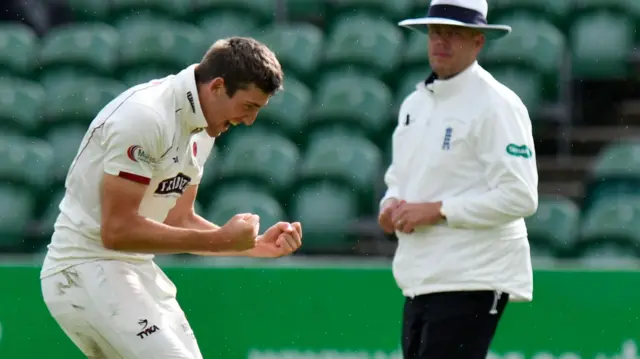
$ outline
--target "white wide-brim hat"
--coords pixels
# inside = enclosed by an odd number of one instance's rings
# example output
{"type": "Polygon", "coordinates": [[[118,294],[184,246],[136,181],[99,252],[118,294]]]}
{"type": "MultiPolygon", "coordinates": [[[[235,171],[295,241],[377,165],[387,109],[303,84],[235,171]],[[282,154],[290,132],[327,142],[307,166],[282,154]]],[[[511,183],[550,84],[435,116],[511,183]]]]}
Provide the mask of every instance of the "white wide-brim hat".
{"type": "Polygon", "coordinates": [[[422,32],[427,32],[430,24],[452,25],[476,29],[483,32],[488,39],[496,39],[508,35],[511,31],[511,27],[507,25],[493,25],[487,23],[488,5],[486,0],[432,0],[426,17],[402,20],[398,25],[422,32]]]}

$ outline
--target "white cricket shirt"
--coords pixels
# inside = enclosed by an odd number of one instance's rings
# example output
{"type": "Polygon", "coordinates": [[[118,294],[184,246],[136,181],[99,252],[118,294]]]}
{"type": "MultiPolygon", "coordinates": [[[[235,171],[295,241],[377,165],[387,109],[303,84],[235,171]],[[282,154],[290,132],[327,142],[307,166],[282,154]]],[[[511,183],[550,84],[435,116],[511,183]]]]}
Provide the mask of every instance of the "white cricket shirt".
{"type": "Polygon", "coordinates": [[[110,174],[149,185],[140,205],[139,214],[162,223],[188,185],[198,184],[201,178],[204,164],[211,151],[214,141],[203,130],[207,125],[200,106],[194,74],[195,64],[177,74],[132,87],[105,106],[91,123],[68,173],[65,185],[66,193],[59,207],[61,212],[55,224],[55,230],[42,268],[41,277],[45,277],[77,264],[100,259],[116,259],[134,261],[149,261],[154,255],[119,252],[104,248],[100,237],[101,207],[100,200],[103,174],[110,174]]]}
{"type": "Polygon", "coordinates": [[[530,252],[524,218],[536,212],[538,200],[538,178],[531,124],[527,110],[517,95],[496,80],[478,64],[476,62],[462,73],[448,80],[426,81],[417,85],[416,91],[409,95],[401,106],[397,127],[393,135],[393,159],[384,177],[388,188],[383,201],[391,197],[415,203],[444,201],[442,209],[447,218],[446,223],[418,228],[412,234],[396,233],[399,240],[393,263],[394,276],[404,295],[409,297],[436,292],[463,290],[496,290],[511,294],[512,300],[531,300],[533,291],[530,252]]]}

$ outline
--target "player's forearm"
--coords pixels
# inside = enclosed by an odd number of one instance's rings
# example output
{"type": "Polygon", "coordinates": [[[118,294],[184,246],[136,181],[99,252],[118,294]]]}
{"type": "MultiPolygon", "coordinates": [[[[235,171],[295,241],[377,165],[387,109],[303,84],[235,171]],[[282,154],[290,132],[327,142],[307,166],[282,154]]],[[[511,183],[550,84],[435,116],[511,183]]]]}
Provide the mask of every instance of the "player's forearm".
{"type": "Polygon", "coordinates": [[[217,228],[203,229],[181,228],[174,227],[139,216],[120,220],[113,220],[112,222],[103,224],[102,237],[104,246],[109,249],[126,252],[161,254],[174,254],[216,250],[223,251],[228,249],[228,241],[219,234],[217,228]]]}
{"type": "MultiPolygon", "coordinates": [[[[187,229],[202,230],[218,230],[220,227],[195,213],[191,213],[183,216],[171,223],[166,223],[174,226],[187,229]]],[[[227,251],[196,251],[190,252],[191,254],[205,256],[252,256],[252,250],[237,252],[227,251]]]]}
{"type": "Polygon", "coordinates": [[[195,213],[183,216],[177,220],[173,223],[169,223],[165,222],[167,224],[173,226],[187,229],[204,230],[216,230],[221,227],[211,222],[206,219],[195,213]]]}

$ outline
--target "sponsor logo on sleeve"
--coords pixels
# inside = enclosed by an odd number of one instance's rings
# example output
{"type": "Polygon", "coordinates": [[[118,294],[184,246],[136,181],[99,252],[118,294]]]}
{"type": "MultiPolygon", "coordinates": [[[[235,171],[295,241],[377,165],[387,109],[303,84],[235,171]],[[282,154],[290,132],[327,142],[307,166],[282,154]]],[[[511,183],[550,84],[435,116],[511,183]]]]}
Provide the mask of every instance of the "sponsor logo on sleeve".
{"type": "Polygon", "coordinates": [[[512,143],[508,145],[507,144],[506,150],[507,154],[508,154],[515,157],[521,157],[526,159],[531,158],[533,154],[531,150],[525,145],[517,145],[512,143]]]}
{"type": "Polygon", "coordinates": [[[157,189],[155,190],[155,194],[163,195],[172,194],[182,194],[191,181],[190,177],[182,173],[178,173],[175,177],[169,178],[159,182],[157,189]]]}
{"type": "Polygon", "coordinates": [[[141,146],[137,145],[131,145],[127,150],[127,156],[131,161],[136,162],[150,164],[156,164],[157,160],[150,156],[143,150],[141,146]]]}

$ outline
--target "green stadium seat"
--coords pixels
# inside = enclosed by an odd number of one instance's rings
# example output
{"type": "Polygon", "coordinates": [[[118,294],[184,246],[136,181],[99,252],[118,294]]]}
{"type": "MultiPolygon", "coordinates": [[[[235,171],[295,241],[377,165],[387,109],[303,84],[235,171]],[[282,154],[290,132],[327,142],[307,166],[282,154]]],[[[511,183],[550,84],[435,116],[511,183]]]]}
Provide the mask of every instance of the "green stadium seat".
{"type": "Polygon", "coordinates": [[[327,2],[324,0],[287,0],[285,4],[287,12],[288,18],[294,21],[304,20],[310,20],[322,18],[327,14],[327,2]]]}
{"type": "Polygon", "coordinates": [[[629,268],[638,266],[638,253],[627,246],[617,244],[616,242],[603,241],[585,248],[582,250],[581,257],[575,262],[575,266],[586,270],[593,269],[599,270],[616,269],[626,270],[629,268]]]}
{"type": "Polygon", "coordinates": [[[241,213],[252,213],[260,216],[260,233],[262,233],[270,227],[278,222],[287,220],[286,214],[282,206],[276,199],[266,192],[257,190],[251,190],[245,187],[225,186],[219,193],[209,204],[204,217],[217,225],[222,226],[235,215],[241,213]]]}
{"type": "Polygon", "coordinates": [[[130,87],[149,82],[149,81],[166,77],[171,74],[176,73],[171,71],[158,68],[141,68],[139,69],[134,69],[129,71],[125,71],[121,74],[120,78],[125,86],[130,87]]]}
{"type": "Polygon", "coordinates": [[[155,17],[179,20],[185,18],[192,10],[191,2],[182,0],[110,0],[110,5],[109,14],[112,19],[119,19],[140,14],[148,14],[155,17]]]}
{"type": "Polygon", "coordinates": [[[551,23],[543,19],[535,18],[529,15],[514,15],[507,18],[502,18],[500,22],[512,26],[513,30],[512,34],[499,41],[489,42],[482,58],[482,64],[488,67],[495,66],[516,66],[536,70],[544,76],[543,90],[547,99],[556,101],[558,94],[558,80],[559,69],[562,64],[565,54],[565,38],[563,33],[551,23]]]}
{"type": "Polygon", "coordinates": [[[34,68],[34,62],[38,49],[38,39],[36,33],[27,25],[15,23],[5,23],[0,26],[0,72],[5,73],[12,74],[23,77],[30,77],[34,68]]]}
{"type": "Polygon", "coordinates": [[[380,135],[387,124],[393,104],[393,95],[390,89],[379,79],[351,73],[342,73],[336,72],[323,77],[320,81],[308,119],[306,133],[321,127],[339,125],[363,131],[373,138],[380,135]]]}
{"type": "Polygon", "coordinates": [[[536,117],[540,108],[542,99],[542,78],[541,74],[534,70],[528,70],[511,66],[501,67],[494,68],[486,67],[494,77],[494,78],[517,94],[526,106],[532,118],[536,117]]]}
{"type": "Polygon", "coordinates": [[[416,31],[412,31],[408,37],[407,44],[403,54],[402,59],[403,68],[410,67],[423,66],[428,65],[428,37],[421,33],[416,31]]]}
{"type": "Polygon", "coordinates": [[[431,0],[414,0],[413,3],[412,9],[410,10],[410,14],[406,17],[409,18],[416,18],[425,16],[426,13],[427,15],[428,8],[431,0]]]}
{"type": "Polygon", "coordinates": [[[573,57],[572,69],[575,77],[579,79],[597,79],[626,78],[630,71],[629,58],[634,48],[635,25],[629,16],[604,12],[598,12],[584,15],[575,19],[570,31],[571,52],[573,57]]]}
{"type": "Polygon", "coordinates": [[[396,101],[398,108],[407,96],[416,91],[416,87],[420,82],[424,82],[428,77],[431,73],[431,68],[427,65],[422,66],[413,68],[406,72],[400,77],[398,85],[395,92],[396,97],[396,101]]]}
{"type": "Polygon", "coordinates": [[[59,184],[63,184],[69,169],[75,157],[79,150],[82,141],[87,131],[87,126],[79,125],[69,125],[65,126],[57,126],[53,128],[47,133],[45,138],[51,146],[53,150],[53,163],[51,167],[51,174],[52,180],[59,184]]]}
{"type": "Polygon", "coordinates": [[[289,189],[296,177],[297,164],[300,154],[296,145],[286,137],[279,136],[275,133],[268,136],[258,133],[253,135],[249,134],[238,138],[234,141],[229,143],[219,166],[219,180],[233,182],[243,178],[263,185],[276,193],[282,194],[289,189]]]}
{"type": "Polygon", "coordinates": [[[315,182],[325,179],[344,184],[359,196],[361,208],[365,211],[370,210],[377,200],[374,196],[375,188],[372,179],[380,177],[382,170],[382,153],[374,143],[365,138],[352,135],[327,133],[323,136],[315,137],[308,147],[303,157],[300,172],[300,180],[304,183],[315,182]]]}
{"type": "Polygon", "coordinates": [[[38,233],[44,243],[45,242],[50,239],[53,233],[54,229],[54,225],[60,212],[59,206],[64,196],[65,192],[64,188],[56,190],[50,199],[43,213],[38,222],[39,229],[38,233]]]}
{"type": "Polygon", "coordinates": [[[378,18],[365,14],[357,14],[352,16],[346,16],[336,21],[327,38],[325,57],[323,62],[323,66],[330,69],[348,67],[354,67],[362,69],[376,75],[386,75],[395,70],[401,58],[400,54],[404,44],[404,39],[401,29],[395,24],[382,18],[378,18]]]}
{"type": "Polygon", "coordinates": [[[212,44],[217,40],[235,36],[250,36],[257,32],[258,22],[253,19],[249,18],[237,13],[231,12],[214,12],[202,18],[199,24],[206,41],[209,41],[208,45],[212,44]]]}
{"type": "Polygon", "coordinates": [[[149,68],[149,67],[173,73],[200,60],[206,48],[202,34],[198,27],[185,23],[166,21],[159,21],[155,19],[141,16],[137,18],[131,18],[118,24],[118,28],[122,36],[120,44],[120,72],[128,71],[149,68]]]}
{"type": "Polygon", "coordinates": [[[45,100],[45,92],[42,86],[36,83],[16,80],[14,81],[0,81],[0,128],[7,129],[12,129],[19,131],[30,132],[36,130],[41,122],[41,113],[45,100]]]}
{"type": "Polygon", "coordinates": [[[392,161],[392,146],[393,142],[392,140],[392,136],[389,136],[387,140],[384,142],[383,149],[383,168],[385,172],[387,168],[388,168],[392,161]]]}
{"type": "Polygon", "coordinates": [[[573,0],[569,1],[545,0],[492,0],[490,5],[489,18],[490,22],[503,24],[503,17],[513,15],[526,14],[534,16],[541,19],[545,19],[564,30],[566,28],[569,16],[571,13],[573,0]]]}
{"type": "Polygon", "coordinates": [[[567,253],[575,243],[575,237],[577,234],[580,215],[580,211],[577,205],[567,197],[540,197],[537,213],[532,216],[525,219],[527,227],[529,241],[532,247],[540,248],[545,252],[550,252],[554,254],[562,254],[567,253]]]}
{"type": "Polygon", "coordinates": [[[221,154],[226,152],[230,145],[235,141],[239,140],[245,136],[263,136],[282,135],[280,131],[274,129],[270,123],[266,123],[258,118],[258,120],[251,126],[247,126],[241,125],[230,128],[224,135],[217,138],[215,142],[219,149],[221,154]]]}
{"type": "Polygon", "coordinates": [[[51,184],[51,168],[53,161],[53,152],[51,146],[44,141],[36,138],[24,137],[3,137],[0,141],[0,157],[4,159],[0,163],[0,181],[16,184],[36,190],[43,190],[51,184]]]}
{"type": "Polygon", "coordinates": [[[580,243],[582,248],[599,247],[606,242],[617,245],[630,251],[640,254],[638,250],[640,247],[640,196],[616,196],[612,197],[603,198],[593,205],[592,209],[584,216],[581,222],[580,243]]]}
{"type": "Polygon", "coordinates": [[[302,188],[295,192],[292,199],[290,216],[292,221],[298,221],[303,223],[304,238],[303,245],[300,250],[301,253],[343,253],[353,248],[353,239],[349,232],[350,227],[358,217],[358,198],[350,188],[326,181],[322,181],[302,188]]]}
{"type": "Polygon", "coordinates": [[[640,14],[640,3],[633,0],[571,0],[571,11],[572,15],[581,15],[589,13],[604,11],[630,15],[637,18],[640,14]]]}
{"type": "Polygon", "coordinates": [[[216,186],[216,182],[218,173],[220,156],[220,144],[216,141],[208,158],[204,165],[203,174],[200,183],[198,193],[198,199],[204,202],[200,203],[207,203],[207,200],[210,199],[211,195],[215,190],[216,186]]]}
{"type": "Polygon", "coordinates": [[[203,204],[202,204],[200,200],[196,200],[194,203],[194,209],[195,213],[201,215],[205,213],[204,208],[205,208],[203,204]]]}
{"type": "Polygon", "coordinates": [[[256,0],[196,0],[194,10],[198,14],[207,14],[219,12],[235,12],[242,15],[250,21],[254,19],[263,24],[271,23],[275,19],[276,6],[276,2],[272,1],[256,0]]]}
{"type": "Polygon", "coordinates": [[[103,0],[67,0],[66,2],[73,13],[75,20],[81,22],[107,21],[109,16],[110,2],[103,0]]]}
{"type": "Polygon", "coordinates": [[[35,199],[31,193],[25,188],[4,184],[0,184],[0,251],[9,252],[22,252],[27,248],[24,239],[32,219],[35,205],[35,199]]]}
{"type": "Polygon", "coordinates": [[[284,89],[271,98],[268,105],[261,110],[257,121],[261,124],[266,123],[270,126],[275,127],[295,140],[303,135],[303,130],[312,99],[312,94],[310,89],[301,82],[290,76],[286,76],[284,82],[284,89]]]}
{"type": "Polygon", "coordinates": [[[56,82],[52,82],[47,85],[47,101],[44,111],[44,118],[48,124],[59,124],[72,123],[81,124],[87,126],[104,106],[120,94],[127,89],[125,85],[114,80],[89,77],[88,78],[71,76],[56,82]]]}
{"type": "Polygon", "coordinates": [[[118,58],[119,34],[114,28],[106,24],[74,24],[52,29],[42,40],[43,45],[40,54],[39,64],[45,72],[52,70],[71,69],[78,71],[83,70],[105,76],[109,76],[115,71],[118,58]]]}
{"type": "Polygon", "coordinates": [[[309,23],[295,24],[284,24],[278,23],[262,30],[257,39],[266,44],[277,56],[285,71],[290,71],[299,78],[304,79],[309,79],[310,75],[313,74],[317,67],[322,54],[323,40],[323,34],[321,29],[309,23]]]}
{"type": "Polygon", "coordinates": [[[619,141],[606,146],[598,155],[593,170],[593,175],[600,180],[611,178],[621,178],[632,177],[635,179],[640,179],[640,142],[634,141],[619,141]]]}
{"type": "Polygon", "coordinates": [[[362,12],[369,13],[374,15],[387,17],[395,21],[407,17],[411,10],[414,0],[396,0],[392,1],[384,0],[338,0],[328,2],[332,13],[342,14],[356,12],[362,12]]]}
{"type": "Polygon", "coordinates": [[[620,141],[609,145],[602,150],[597,156],[591,173],[587,181],[585,192],[585,200],[582,207],[583,213],[587,213],[593,204],[603,198],[615,196],[640,195],[640,142],[626,141],[620,141]]]}

